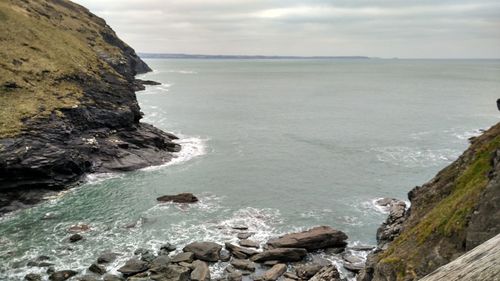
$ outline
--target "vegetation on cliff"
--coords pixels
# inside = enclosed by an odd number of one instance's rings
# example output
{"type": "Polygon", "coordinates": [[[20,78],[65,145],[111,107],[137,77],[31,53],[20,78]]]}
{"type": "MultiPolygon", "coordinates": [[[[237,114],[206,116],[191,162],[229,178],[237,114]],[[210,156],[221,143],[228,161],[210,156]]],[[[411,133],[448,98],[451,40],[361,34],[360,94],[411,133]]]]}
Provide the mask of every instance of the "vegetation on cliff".
{"type": "Polygon", "coordinates": [[[499,230],[500,219],[498,215],[498,192],[500,188],[498,181],[500,138],[500,123],[491,128],[482,135],[471,140],[471,146],[457,160],[437,174],[432,180],[421,187],[417,187],[408,194],[412,204],[399,236],[394,239],[387,249],[376,254],[367,265],[368,271],[372,271],[371,277],[363,276],[364,280],[415,280],[424,276],[440,266],[448,263],[467,251],[497,234],[499,230]],[[484,205],[489,205],[494,208],[483,209],[484,205]],[[486,192],[497,194],[485,196],[486,192]],[[483,218],[487,217],[487,223],[483,218]]]}

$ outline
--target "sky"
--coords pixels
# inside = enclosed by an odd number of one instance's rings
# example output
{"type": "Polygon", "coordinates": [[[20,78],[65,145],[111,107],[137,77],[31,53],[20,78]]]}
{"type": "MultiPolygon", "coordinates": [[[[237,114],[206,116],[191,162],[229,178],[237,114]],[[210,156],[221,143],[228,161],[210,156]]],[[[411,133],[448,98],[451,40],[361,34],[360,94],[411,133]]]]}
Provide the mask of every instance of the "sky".
{"type": "Polygon", "coordinates": [[[390,58],[500,58],[500,0],[308,0],[100,0],[74,0],[107,21],[120,37],[138,52],[222,55],[286,55],[309,56],[346,56],[355,55],[390,58]]]}

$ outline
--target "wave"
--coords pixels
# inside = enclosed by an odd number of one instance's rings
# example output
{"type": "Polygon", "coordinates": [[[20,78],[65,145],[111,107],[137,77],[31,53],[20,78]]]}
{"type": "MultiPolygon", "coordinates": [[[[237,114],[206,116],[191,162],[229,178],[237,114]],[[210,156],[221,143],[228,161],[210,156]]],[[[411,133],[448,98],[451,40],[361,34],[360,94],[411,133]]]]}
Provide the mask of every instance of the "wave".
{"type": "Polygon", "coordinates": [[[448,163],[457,159],[461,152],[460,150],[454,149],[422,149],[414,147],[396,146],[392,146],[388,147],[374,148],[370,150],[375,152],[378,161],[385,162],[398,166],[410,167],[426,167],[439,166],[448,163]]]}

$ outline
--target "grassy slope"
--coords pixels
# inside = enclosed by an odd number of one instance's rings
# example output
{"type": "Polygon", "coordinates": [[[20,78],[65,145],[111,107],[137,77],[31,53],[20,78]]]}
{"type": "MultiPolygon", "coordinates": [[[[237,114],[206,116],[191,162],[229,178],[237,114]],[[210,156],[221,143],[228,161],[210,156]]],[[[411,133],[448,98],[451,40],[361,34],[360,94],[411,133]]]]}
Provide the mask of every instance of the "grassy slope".
{"type": "Polygon", "coordinates": [[[78,73],[88,76],[98,76],[100,69],[119,75],[98,57],[101,52],[120,60],[121,54],[119,49],[106,43],[100,34],[103,27],[103,22],[89,14],[85,8],[64,0],[45,1],[41,0],[0,0],[0,138],[17,135],[24,129],[22,121],[31,118],[42,118],[54,114],[62,114],[58,109],[78,106],[81,102],[82,90],[79,84],[66,78],[78,73]],[[18,87],[8,87],[14,83],[18,87]]]}
{"type": "Polygon", "coordinates": [[[410,217],[405,224],[403,233],[391,243],[390,247],[379,256],[380,261],[378,266],[387,272],[392,272],[396,280],[411,280],[422,275],[444,263],[454,258],[465,251],[465,242],[466,230],[469,218],[481,195],[488,183],[488,174],[491,169],[491,156],[494,151],[500,148],[500,125],[499,123],[473,142],[470,148],[455,162],[443,170],[429,183],[424,186],[417,196],[416,202],[412,202],[412,208],[410,217]]]}

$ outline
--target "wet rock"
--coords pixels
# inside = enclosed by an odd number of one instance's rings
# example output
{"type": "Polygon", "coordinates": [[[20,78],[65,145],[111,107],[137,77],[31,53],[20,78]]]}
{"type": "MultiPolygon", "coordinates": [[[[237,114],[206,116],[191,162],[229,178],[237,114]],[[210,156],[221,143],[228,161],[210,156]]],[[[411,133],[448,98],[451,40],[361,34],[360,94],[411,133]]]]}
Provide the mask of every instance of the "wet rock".
{"type": "Polygon", "coordinates": [[[192,281],[209,281],[210,279],[210,271],[208,267],[207,263],[199,260],[197,260],[192,263],[194,270],[192,271],[190,276],[192,281]]]}
{"type": "Polygon", "coordinates": [[[228,251],[224,249],[222,249],[220,253],[220,260],[224,262],[227,261],[229,261],[231,257],[231,253],[228,251]]]}
{"type": "Polygon", "coordinates": [[[176,246],[170,243],[166,243],[161,246],[159,251],[158,254],[159,256],[163,255],[167,255],[171,252],[175,251],[176,250],[176,246]]]}
{"type": "Polygon", "coordinates": [[[238,239],[247,239],[253,235],[255,233],[247,232],[240,232],[242,233],[238,233],[237,236],[238,239]]]}
{"type": "Polygon", "coordinates": [[[261,247],[260,246],[259,243],[251,240],[245,239],[239,241],[239,244],[244,247],[257,248],[257,249],[261,247]]]}
{"type": "MultiPolygon", "coordinates": [[[[390,199],[389,204],[389,215],[385,222],[378,228],[376,236],[379,248],[384,249],[388,243],[392,241],[398,236],[401,231],[403,222],[404,222],[406,215],[406,205],[404,201],[394,199],[390,199]]],[[[383,203],[388,203],[384,201],[383,203]]]]}
{"type": "Polygon", "coordinates": [[[329,248],[325,249],[325,253],[329,255],[334,255],[339,254],[345,251],[345,248],[341,247],[339,248],[329,248]]]}
{"type": "Polygon", "coordinates": [[[114,261],[118,255],[117,253],[109,252],[104,252],[98,257],[97,262],[99,264],[103,264],[110,263],[114,261]]]}
{"type": "Polygon", "coordinates": [[[49,276],[49,280],[54,281],[64,281],[78,274],[78,272],[71,270],[64,270],[60,271],[57,271],[53,273],[49,276]]]}
{"type": "Polygon", "coordinates": [[[274,260],[285,262],[290,262],[299,261],[303,259],[307,255],[307,251],[302,248],[278,248],[276,249],[267,250],[261,253],[255,255],[251,257],[251,260],[257,262],[263,262],[267,261],[274,260]]]}
{"type": "Polygon", "coordinates": [[[290,279],[294,280],[298,280],[300,278],[297,275],[290,272],[286,272],[284,275],[284,277],[290,279]]]}
{"type": "Polygon", "coordinates": [[[271,267],[279,263],[280,263],[280,261],[274,260],[268,260],[270,261],[266,261],[262,264],[266,266],[271,266],[271,267]]]}
{"type": "Polygon", "coordinates": [[[184,203],[195,203],[199,201],[198,198],[191,193],[179,193],[181,194],[173,195],[165,195],[157,198],[157,201],[161,202],[165,202],[184,203]]]}
{"type": "Polygon", "coordinates": [[[357,251],[371,251],[376,248],[375,246],[365,245],[358,245],[360,246],[355,246],[349,247],[350,250],[357,251]]]}
{"type": "Polygon", "coordinates": [[[148,270],[148,263],[140,260],[134,259],[132,259],[128,261],[127,260],[126,264],[119,268],[117,271],[121,273],[126,276],[128,276],[143,272],[147,270],[148,270]]]}
{"type": "Polygon", "coordinates": [[[74,234],[69,237],[69,241],[72,243],[74,243],[83,239],[83,236],[79,234],[74,234]]]}
{"type": "Polygon", "coordinates": [[[235,271],[236,272],[232,272],[227,275],[227,281],[242,281],[243,277],[243,274],[241,272],[235,271]]]}
{"type": "Polygon", "coordinates": [[[222,246],[216,243],[212,242],[193,242],[184,247],[183,250],[185,252],[191,252],[194,254],[195,258],[201,260],[211,262],[217,262],[220,258],[220,253],[222,246]]]}
{"type": "Polygon", "coordinates": [[[328,226],[318,226],[303,232],[287,234],[281,237],[269,240],[267,244],[272,248],[303,248],[309,251],[320,249],[335,247],[344,247],[347,245],[346,240],[348,238],[346,234],[341,231],[336,230],[328,226]]]}
{"type": "Polygon", "coordinates": [[[310,279],[308,280],[311,281],[342,281],[339,273],[334,265],[330,265],[324,267],[310,279]]]}
{"type": "Polygon", "coordinates": [[[343,267],[352,272],[357,273],[364,269],[364,263],[353,263],[345,262],[343,265],[343,267]]]}
{"type": "Polygon", "coordinates": [[[230,264],[235,268],[248,271],[255,271],[255,265],[252,261],[240,259],[234,259],[232,260],[231,260],[230,264]]]}
{"type": "Polygon", "coordinates": [[[103,281],[123,281],[124,279],[118,276],[111,274],[107,274],[103,276],[103,281]]]}
{"type": "Polygon", "coordinates": [[[90,226],[86,224],[80,224],[76,225],[73,225],[68,228],[68,232],[73,233],[78,233],[85,232],[90,230],[90,226]]]}
{"type": "Polygon", "coordinates": [[[287,268],[285,264],[276,264],[270,269],[265,272],[260,279],[264,281],[274,281],[276,280],[284,274],[282,273],[285,273],[287,268]]]}
{"type": "Polygon", "coordinates": [[[255,250],[241,247],[235,245],[227,242],[225,244],[225,248],[234,256],[237,258],[241,259],[245,259],[253,256],[254,255],[260,253],[256,251],[255,250]]]}
{"type": "Polygon", "coordinates": [[[100,275],[102,275],[106,273],[106,268],[104,266],[94,263],[88,268],[89,270],[90,271],[100,275]]]}
{"type": "Polygon", "coordinates": [[[31,281],[41,281],[42,279],[41,275],[33,273],[31,273],[27,274],[24,278],[24,280],[31,281]]]}
{"type": "Polygon", "coordinates": [[[51,266],[47,268],[46,273],[50,275],[51,274],[55,272],[55,270],[56,272],[55,267],[51,266]]]}
{"type": "Polygon", "coordinates": [[[190,279],[190,275],[191,269],[183,266],[170,264],[169,266],[156,268],[150,270],[151,274],[150,279],[157,281],[187,281],[190,279]]]}
{"type": "Polygon", "coordinates": [[[237,230],[248,230],[248,227],[243,225],[235,225],[237,226],[233,226],[230,228],[237,230]]]}
{"type": "Polygon", "coordinates": [[[298,266],[296,268],[296,275],[300,278],[305,280],[309,280],[311,278],[320,271],[323,267],[322,265],[316,264],[308,264],[304,265],[298,266]]]}
{"type": "Polygon", "coordinates": [[[37,257],[36,260],[37,261],[46,261],[52,259],[48,256],[44,255],[41,255],[37,257]]]}
{"type": "Polygon", "coordinates": [[[150,264],[151,269],[152,268],[164,266],[167,266],[171,261],[170,257],[163,255],[156,257],[150,264]]]}
{"type": "Polygon", "coordinates": [[[172,257],[171,262],[173,263],[186,262],[191,263],[194,259],[194,253],[190,252],[182,252],[172,257]]]}
{"type": "Polygon", "coordinates": [[[363,259],[357,256],[350,254],[345,254],[343,255],[342,256],[343,260],[349,263],[355,264],[358,263],[363,263],[364,261],[363,259]]]}

